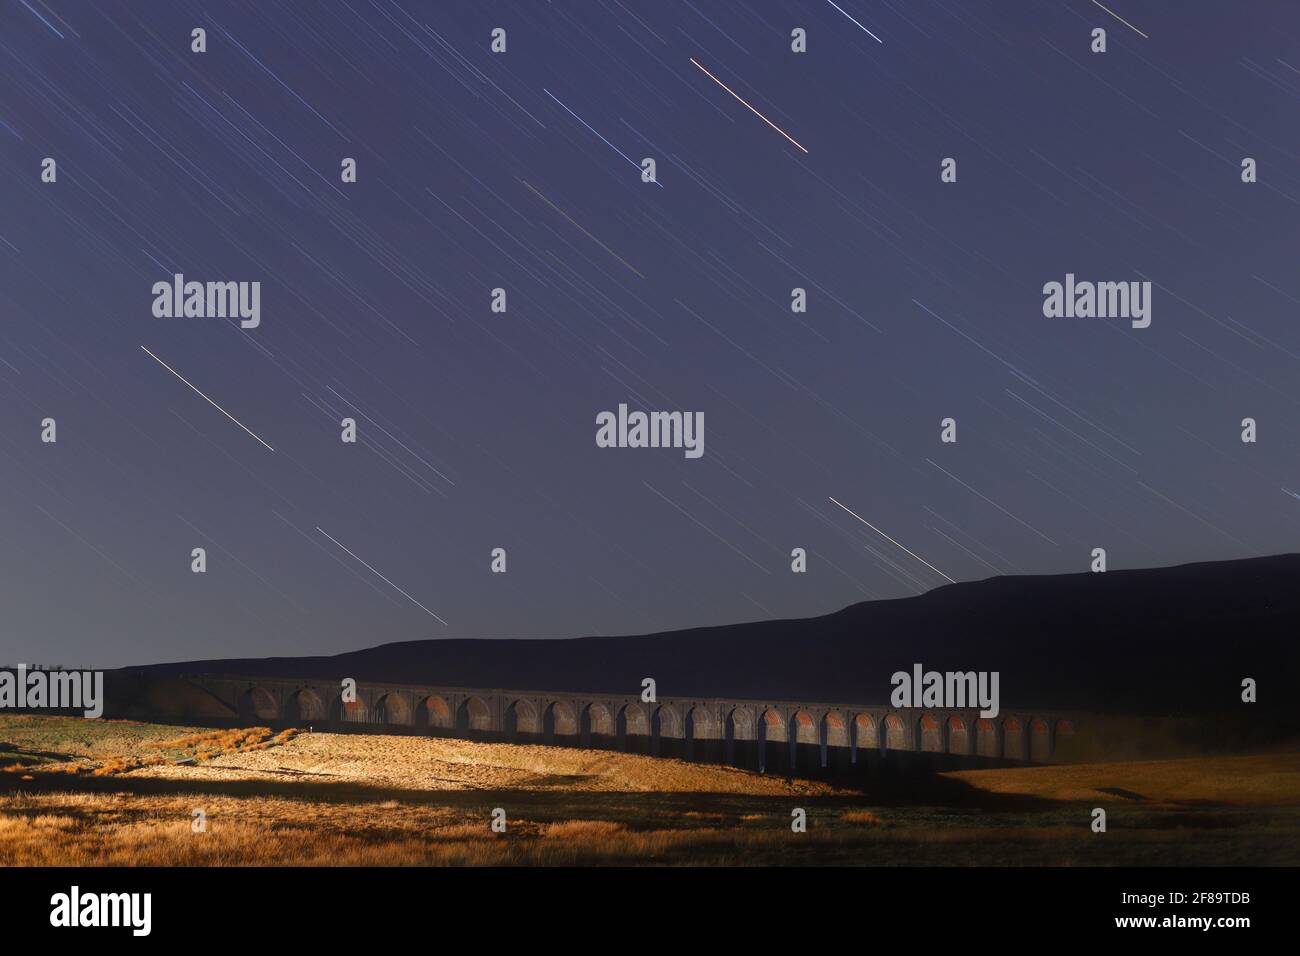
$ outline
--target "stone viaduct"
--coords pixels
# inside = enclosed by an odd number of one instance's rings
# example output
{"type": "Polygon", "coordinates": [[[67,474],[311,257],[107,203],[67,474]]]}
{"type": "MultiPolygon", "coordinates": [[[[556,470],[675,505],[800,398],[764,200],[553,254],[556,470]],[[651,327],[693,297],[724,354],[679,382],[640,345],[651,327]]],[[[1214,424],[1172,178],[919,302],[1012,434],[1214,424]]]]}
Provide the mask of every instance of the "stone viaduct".
{"type": "Polygon", "coordinates": [[[665,697],[646,704],[639,695],[587,694],[357,682],[355,701],[344,702],[340,684],[321,680],[206,675],[158,678],[141,674],[109,683],[110,715],[194,722],[255,722],[276,726],[311,726],[333,731],[430,734],[480,740],[597,748],[720,763],[763,771],[845,770],[878,764],[893,752],[929,755],[929,766],[1003,762],[1045,762],[1053,756],[1059,739],[1075,732],[1080,715],[1064,712],[1005,710],[994,719],[980,718],[977,709],[924,709],[800,701],[665,697]]]}

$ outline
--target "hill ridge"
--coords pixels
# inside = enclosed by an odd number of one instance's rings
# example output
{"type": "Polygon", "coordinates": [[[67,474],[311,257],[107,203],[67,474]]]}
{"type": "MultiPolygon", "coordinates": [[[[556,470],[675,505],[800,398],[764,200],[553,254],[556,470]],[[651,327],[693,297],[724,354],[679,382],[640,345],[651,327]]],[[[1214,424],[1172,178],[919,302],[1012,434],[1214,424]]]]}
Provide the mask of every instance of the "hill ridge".
{"type": "Polygon", "coordinates": [[[1300,672],[1295,638],[1300,635],[1300,553],[1162,567],[1050,575],[1008,575],[944,585],[916,596],[856,603],[824,615],[700,627],[625,636],[588,635],[571,638],[455,638],[392,642],[335,655],[189,661],[125,669],[172,673],[215,673],[367,680],[475,687],[561,687],[579,693],[628,693],[639,690],[642,677],[654,677],[661,696],[722,696],[822,700],[888,699],[890,674],[918,663],[935,670],[995,670],[1001,673],[1003,706],[1160,713],[1240,710],[1240,679],[1253,676],[1261,685],[1259,709],[1283,705],[1295,681],[1279,687],[1278,680],[1300,672]]]}

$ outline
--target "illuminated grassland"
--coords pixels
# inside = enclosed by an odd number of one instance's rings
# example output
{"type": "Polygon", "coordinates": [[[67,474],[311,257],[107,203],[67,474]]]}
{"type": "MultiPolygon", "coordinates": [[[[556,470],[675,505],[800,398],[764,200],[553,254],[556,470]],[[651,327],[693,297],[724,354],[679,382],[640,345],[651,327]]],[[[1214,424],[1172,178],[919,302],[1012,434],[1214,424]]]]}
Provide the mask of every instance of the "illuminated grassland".
{"type": "Polygon", "coordinates": [[[700,764],[601,751],[481,743],[413,736],[271,732],[263,727],[216,731],[126,722],[3,716],[0,729],[0,865],[499,865],[630,864],[1101,865],[1300,864],[1300,754],[1287,753],[954,772],[934,777],[879,776],[823,784],[700,764]],[[1107,833],[1090,832],[1091,809],[1107,810],[1107,833]],[[794,807],[807,812],[807,833],[790,830],[794,807]],[[506,813],[506,833],[494,833],[489,825],[496,807],[506,813]],[[205,832],[193,831],[194,810],[203,810],[205,832]]]}

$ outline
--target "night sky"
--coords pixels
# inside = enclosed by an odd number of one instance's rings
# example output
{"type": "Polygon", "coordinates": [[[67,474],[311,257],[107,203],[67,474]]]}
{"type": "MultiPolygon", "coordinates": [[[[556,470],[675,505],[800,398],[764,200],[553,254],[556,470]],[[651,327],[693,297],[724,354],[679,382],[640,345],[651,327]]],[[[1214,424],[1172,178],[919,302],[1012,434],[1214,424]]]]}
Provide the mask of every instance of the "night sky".
{"type": "Polygon", "coordinates": [[[74,3],[4,0],[0,27],[0,661],[95,666],[210,657],[332,653],[389,641],[445,637],[569,637],[808,615],[997,574],[1087,571],[1098,546],[1113,570],[1294,551],[1300,526],[1297,224],[1300,217],[1300,14],[1294,4],[1110,0],[970,0],[570,0],[566,2],[74,3]],[[1070,273],[1091,281],[1151,281],[1153,323],[1043,316],[1043,285],[1070,273]],[[261,326],[213,317],[155,318],[152,285],[181,272],[188,280],[261,282],[261,326]],[[706,450],[597,448],[596,414],[618,408],[704,412],[706,450]],[[342,417],[357,419],[359,442],[340,441],[342,417]],[[941,419],[957,419],[957,443],[940,442],[941,419]],[[790,572],[794,547],[808,550],[808,573],[790,572]],[[1257,159],[1258,183],[1241,182],[1242,158],[1257,159]],[[642,158],[656,159],[658,184],[641,182],[642,158]],[[792,288],[807,289],[808,312],[791,312],[792,288]],[[1242,418],[1257,419],[1258,442],[1241,442],[1242,418]],[[207,549],[208,572],[191,572],[192,548],[207,549]],[[357,183],[340,181],[343,157],[357,159],[357,183]],[[957,183],[940,182],[943,158],[957,159],[957,183]],[[192,28],[207,30],[207,53],[191,53],[192,28]],[[1093,28],[1106,29],[1108,52],[1090,52],[1093,28]],[[808,53],[791,52],[793,28],[806,29],[808,53]],[[507,549],[507,573],[490,572],[495,547],[507,549]],[[507,312],[490,311],[494,287],[507,289],[507,312]],[[43,158],[57,160],[57,181],[41,182],[43,158]],[[495,27],[506,29],[507,52],[489,49],[495,27]],[[57,442],[40,441],[45,417],[56,419],[57,442]]]}

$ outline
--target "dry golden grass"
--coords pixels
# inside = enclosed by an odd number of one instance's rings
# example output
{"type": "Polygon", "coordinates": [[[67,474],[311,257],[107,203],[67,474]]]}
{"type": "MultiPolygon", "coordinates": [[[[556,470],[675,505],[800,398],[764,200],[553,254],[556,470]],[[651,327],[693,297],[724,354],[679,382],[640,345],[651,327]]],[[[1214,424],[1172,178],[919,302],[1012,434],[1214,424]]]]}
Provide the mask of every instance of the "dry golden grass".
{"type": "Polygon", "coordinates": [[[473,813],[474,822],[464,820],[467,812],[398,802],[377,816],[378,804],[318,805],[289,800],[243,800],[206,797],[125,797],[121,795],[52,793],[9,797],[0,814],[0,864],[9,865],[315,865],[540,864],[658,862],[688,861],[694,853],[770,851],[789,844],[805,850],[804,841],[842,843],[843,837],[827,834],[795,835],[774,815],[763,818],[773,826],[751,832],[705,828],[640,830],[612,820],[580,819],[546,822],[524,817],[510,817],[506,834],[493,834],[487,807],[473,813]],[[193,808],[205,810],[207,832],[194,833],[190,823],[193,808]]]}
{"type": "MultiPolygon", "coordinates": [[[[125,739],[113,733],[114,727],[93,743],[85,739],[58,740],[62,747],[58,762],[34,745],[51,737],[51,728],[68,726],[70,722],[63,718],[47,718],[53,723],[44,725],[37,723],[40,718],[6,718],[10,725],[0,724],[8,736],[25,742],[27,746],[17,752],[25,758],[0,768],[1,773],[24,774],[24,779],[31,779],[30,772],[35,769],[43,773],[89,774],[95,778],[130,773],[148,767],[168,766],[183,760],[200,763],[228,755],[258,751],[282,745],[299,733],[297,729],[288,729],[273,735],[270,729],[263,727],[198,732],[175,740],[150,740],[139,736],[125,739]],[[125,752],[109,756],[105,752],[108,745],[123,747],[125,752]]],[[[131,723],[136,729],[149,726],[131,723]]]]}
{"type": "MultiPolygon", "coordinates": [[[[404,805],[376,820],[375,804],[324,808],[295,801],[260,801],[255,809],[247,801],[137,798],[128,806],[104,794],[91,801],[68,800],[75,795],[51,794],[10,801],[0,817],[0,863],[11,865],[141,866],[256,865],[524,865],[838,863],[941,863],[990,861],[989,853],[1000,853],[1018,861],[1069,862],[1115,862],[1111,857],[1088,861],[1086,851],[1101,844],[1086,826],[972,826],[952,830],[919,826],[819,826],[815,810],[807,834],[790,832],[787,813],[759,814],[754,826],[683,827],[679,824],[639,828],[609,820],[577,819],[547,823],[512,817],[507,834],[492,833],[486,810],[471,823],[436,808],[404,805]],[[200,801],[207,815],[207,833],[192,832],[189,811],[200,801]]],[[[1123,846],[1144,858],[1184,847],[1187,834],[1161,830],[1127,836],[1123,846]]]]}
{"type": "Polygon", "coordinates": [[[827,784],[759,775],[731,768],[603,751],[473,742],[448,738],[388,735],[299,733],[272,750],[242,747],[196,766],[152,766],[141,769],[140,774],[179,780],[281,780],[291,775],[327,782],[417,791],[514,790],[573,792],[711,793],[779,796],[834,793],[827,784]]]}
{"type": "Polygon", "coordinates": [[[613,836],[626,834],[626,829],[622,824],[609,821],[574,820],[550,824],[544,827],[541,834],[544,838],[564,840],[570,842],[608,841],[613,836]]]}
{"type": "Polygon", "coordinates": [[[1300,862],[1300,755],[1158,761],[962,772],[861,791],[707,765],[598,751],[482,743],[412,736],[305,734],[256,728],[216,731],[113,722],[0,717],[0,751],[14,755],[15,773],[0,775],[0,865],[350,865],[861,864],[1090,865],[1300,862]],[[1089,809],[1106,805],[1111,826],[1104,838],[1091,833],[1089,809]],[[807,833],[790,831],[792,808],[807,810],[807,833]],[[492,832],[492,813],[498,806],[507,812],[507,833],[492,832]],[[191,829],[194,809],[204,810],[206,832],[191,829]]]}
{"type": "Polygon", "coordinates": [[[842,822],[848,823],[870,825],[877,825],[882,822],[880,817],[877,813],[867,810],[852,810],[842,814],[840,818],[842,822]]]}
{"type": "MultiPolygon", "coordinates": [[[[138,758],[120,757],[107,760],[91,770],[92,776],[101,777],[127,773],[147,766],[160,765],[169,762],[163,757],[138,758]]],[[[84,765],[74,765],[68,768],[68,772],[77,772],[84,769],[84,765]]]]}
{"type": "Polygon", "coordinates": [[[153,743],[149,745],[158,749],[189,751],[196,755],[203,754],[206,760],[213,756],[267,749],[272,746],[283,744],[301,732],[297,729],[286,729],[273,736],[269,728],[258,727],[252,728],[221,730],[193,734],[174,740],[153,743]]]}

